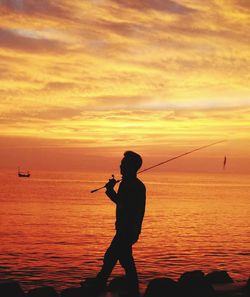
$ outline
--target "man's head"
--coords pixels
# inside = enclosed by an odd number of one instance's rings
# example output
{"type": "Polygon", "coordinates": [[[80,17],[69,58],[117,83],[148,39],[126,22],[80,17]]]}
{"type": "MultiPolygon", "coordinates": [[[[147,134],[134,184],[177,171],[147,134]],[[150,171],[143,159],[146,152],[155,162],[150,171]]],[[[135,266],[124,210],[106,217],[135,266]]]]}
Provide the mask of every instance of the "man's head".
{"type": "Polygon", "coordinates": [[[121,160],[120,171],[123,176],[125,175],[126,176],[135,175],[140,168],[142,164],[142,159],[140,155],[132,151],[126,151],[124,154],[124,158],[121,160]]]}

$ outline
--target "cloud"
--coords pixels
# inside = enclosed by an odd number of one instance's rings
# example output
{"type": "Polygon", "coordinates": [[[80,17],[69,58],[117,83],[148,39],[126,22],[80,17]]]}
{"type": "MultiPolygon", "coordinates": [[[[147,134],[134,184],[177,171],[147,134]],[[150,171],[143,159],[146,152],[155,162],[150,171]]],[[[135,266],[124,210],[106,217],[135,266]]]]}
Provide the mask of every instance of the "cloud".
{"type": "Polygon", "coordinates": [[[35,15],[40,17],[45,16],[50,16],[57,17],[65,19],[68,19],[68,15],[67,6],[60,5],[60,1],[53,1],[45,0],[41,1],[31,0],[0,0],[0,4],[2,8],[6,9],[8,13],[14,12],[23,15],[35,15]]]}
{"type": "Polygon", "coordinates": [[[51,82],[47,84],[46,85],[44,89],[47,90],[54,90],[58,91],[65,90],[70,90],[68,89],[73,90],[71,89],[76,88],[80,86],[76,83],[66,82],[51,82]]]}
{"type": "Polygon", "coordinates": [[[133,21],[133,22],[118,20],[114,21],[106,19],[104,21],[103,19],[95,22],[95,25],[110,32],[111,32],[124,36],[128,38],[134,38],[132,37],[139,38],[141,33],[143,35],[145,34],[144,30],[147,28],[150,29],[150,24],[140,24],[139,22],[133,21]]]}
{"type": "Polygon", "coordinates": [[[18,33],[15,31],[7,29],[1,29],[0,27],[0,47],[3,48],[7,48],[11,50],[18,50],[26,52],[35,53],[64,53],[66,48],[65,43],[53,40],[45,39],[34,38],[32,37],[22,36],[18,33]]]}
{"type": "Polygon", "coordinates": [[[0,87],[0,123],[1,135],[9,136],[46,139],[50,144],[52,139],[60,140],[61,145],[70,143],[74,146],[105,147],[124,147],[128,145],[152,146],[159,147],[163,144],[172,143],[179,147],[179,139],[187,139],[194,142],[224,135],[234,134],[242,138],[249,138],[249,76],[250,71],[248,2],[232,0],[224,1],[184,1],[152,0],[138,1],[120,0],[84,1],[80,0],[30,1],[0,0],[1,23],[0,34],[0,56],[1,60],[0,87]]]}
{"type": "Polygon", "coordinates": [[[236,7],[248,10],[250,10],[250,2],[247,0],[233,0],[233,2],[236,7]]]}
{"type": "Polygon", "coordinates": [[[24,110],[26,109],[17,110],[13,110],[7,111],[0,116],[0,122],[1,124],[6,123],[21,123],[25,124],[33,122],[36,123],[41,122],[46,123],[46,121],[49,121],[54,120],[54,121],[66,119],[71,119],[75,117],[79,117],[82,113],[82,109],[78,108],[68,107],[52,107],[48,108],[42,107],[40,109],[29,111],[24,110]]]}
{"type": "Polygon", "coordinates": [[[171,0],[156,0],[154,1],[150,0],[136,1],[126,0],[115,0],[114,2],[119,4],[125,7],[140,10],[153,10],[166,13],[181,14],[191,13],[195,11],[195,10],[171,0]]]}

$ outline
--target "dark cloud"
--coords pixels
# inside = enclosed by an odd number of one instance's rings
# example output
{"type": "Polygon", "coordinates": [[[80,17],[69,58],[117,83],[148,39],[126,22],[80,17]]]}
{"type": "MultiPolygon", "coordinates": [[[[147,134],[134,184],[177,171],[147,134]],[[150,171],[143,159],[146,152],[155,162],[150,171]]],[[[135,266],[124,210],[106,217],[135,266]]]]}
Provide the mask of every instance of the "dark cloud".
{"type": "Polygon", "coordinates": [[[10,70],[5,68],[5,67],[0,66],[0,79],[9,79],[7,78],[11,77],[12,74],[10,70]]]}
{"type": "Polygon", "coordinates": [[[49,120],[71,119],[74,117],[80,116],[83,110],[83,108],[77,107],[73,108],[67,107],[51,107],[46,109],[44,108],[38,109],[30,111],[21,110],[17,111],[12,111],[4,113],[0,116],[0,123],[2,124],[11,123],[13,124],[22,123],[26,126],[27,123],[36,122],[43,122],[49,120]]]}
{"type": "Polygon", "coordinates": [[[79,88],[79,85],[75,83],[65,82],[51,82],[46,85],[44,89],[47,90],[67,90],[75,88],[79,88]]]}
{"type": "Polygon", "coordinates": [[[89,103],[88,108],[91,109],[101,110],[104,111],[112,109],[113,110],[118,110],[126,108],[132,109],[142,109],[142,105],[146,102],[148,102],[152,100],[153,99],[149,96],[119,96],[115,96],[112,95],[108,96],[100,96],[89,98],[87,99],[91,99],[94,103],[89,103]]]}
{"type": "MultiPolygon", "coordinates": [[[[188,27],[171,25],[167,28],[173,32],[178,33],[179,33],[185,36],[206,38],[210,38],[211,41],[216,42],[216,40],[220,40],[225,39],[233,41],[234,40],[243,44],[249,42],[249,34],[246,34],[246,32],[240,32],[234,28],[224,28],[223,26],[218,27],[217,30],[213,30],[208,28],[199,28],[192,26],[188,27]],[[245,37],[245,39],[243,38],[241,37],[245,37]]],[[[219,22],[216,24],[219,26],[219,22]]],[[[207,45],[205,45],[206,49],[207,45]]]]}
{"type": "Polygon", "coordinates": [[[32,116],[41,119],[63,119],[76,117],[81,115],[82,109],[79,107],[69,108],[71,107],[55,107],[53,108],[52,108],[45,110],[33,112],[32,116]]]}
{"type": "Polygon", "coordinates": [[[50,52],[63,53],[65,50],[66,45],[65,43],[53,40],[35,38],[31,38],[26,36],[22,36],[13,30],[4,29],[0,29],[0,48],[9,48],[14,50],[18,50],[22,51],[35,53],[46,52],[50,52]]]}
{"type": "Polygon", "coordinates": [[[121,22],[122,21],[117,22],[109,20],[101,20],[95,22],[95,25],[99,27],[99,28],[103,28],[116,34],[127,36],[136,35],[138,38],[138,35],[143,34],[145,34],[147,31],[146,32],[147,26],[150,30],[150,24],[141,24],[133,22],[129,22],[125,21],[121,22]]]}
{"type": "Polygon", "coordinates": [[[23,14],[35,16],[41,16],[45,15],[50,16],[61,18],[65,18],[65,19],[69,18],[69,14],[66,8],[61,6],[59,1],[54,1],[44,0],[40,1],[36,0],[0,0],[0,5],[8,11],[23,14]]]}
{"type": "Polygon", "coordinates": [[[176,1],[168,0],[119,0],[115,0],[112,2],[118,3],[123,6],[128,8],[140,10],[154,10],[162,12],[177,14],[181,14],[180,15],[194,12],[195,10],[188,7],[175,2],[176,1]]]}
{"type": "Polygon", "coordinates": [[[236,7],[244,9],[250,10],[250,1],[248,0],[234,0],[234,2],[236,6],[236,7]]]}

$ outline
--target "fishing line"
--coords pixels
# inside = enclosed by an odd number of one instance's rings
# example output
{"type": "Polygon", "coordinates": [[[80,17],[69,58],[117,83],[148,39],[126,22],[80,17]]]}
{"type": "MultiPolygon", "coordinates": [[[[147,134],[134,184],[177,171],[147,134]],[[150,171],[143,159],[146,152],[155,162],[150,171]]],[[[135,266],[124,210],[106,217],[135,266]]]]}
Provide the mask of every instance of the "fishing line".
{"type": "MultiPolygon", "coordinates": [[[[220,141],[203,146],[192,150],[181,154],[171,158],[167,160],[154,165],[140,171],[136,174],[139,174],[152,169],[157,167],[174,160],[176,159],[192,153],[196,151],[204,149],[217,144],[222,143],[227,141],[225,140],[221,140],[223,141],[220,141]]],[[[93,193],[102,189],[106,187],[104,186],[101,187],[93,190],[90,192],[93,193]]],[[[116,183],[118,183],[122,180],[117,180],[116,183]]],[[[114,178],[114,175],[111,176],[114,178]]]]}

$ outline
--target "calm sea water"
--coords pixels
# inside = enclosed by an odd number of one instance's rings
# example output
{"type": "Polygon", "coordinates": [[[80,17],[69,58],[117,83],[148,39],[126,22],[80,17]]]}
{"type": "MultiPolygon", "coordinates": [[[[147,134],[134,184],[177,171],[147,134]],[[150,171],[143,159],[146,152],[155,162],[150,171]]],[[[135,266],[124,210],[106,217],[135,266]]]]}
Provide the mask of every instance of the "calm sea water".
{"type": "MultiPolygon", "coordinates": [[[[102,263],[102,257],[112,238],[114,232],[115,206],[102,191],[90,195],[90,190],[103,184],[106,178],[104,174],[98,173],[92,174],[60,172],[33,172],[32,177],[28,179],[16,177],[12,171],[0,174],[0,219],[1,223],[0,270],[1,279],[12,279],[20,281],[25,289],[42,285],[52,285],[59,289],[77,284],[85,277],[95,276],[102,263]]],[[[226,269],[235,280],[246,280],[250,273],[250,177],[245,175],[214,174],[164,174],[148,173],[141,176],[147,188],[147,207],[142,234],[139,241],[134,247],[134,251],[142,289],[153,277],[166,276],[176,279],[185,271],[199,269],[208,272],[217,269],[226,269]]],[[[118,264],[112,275],[119,275],[124,273],[118,264]]]]}

